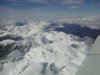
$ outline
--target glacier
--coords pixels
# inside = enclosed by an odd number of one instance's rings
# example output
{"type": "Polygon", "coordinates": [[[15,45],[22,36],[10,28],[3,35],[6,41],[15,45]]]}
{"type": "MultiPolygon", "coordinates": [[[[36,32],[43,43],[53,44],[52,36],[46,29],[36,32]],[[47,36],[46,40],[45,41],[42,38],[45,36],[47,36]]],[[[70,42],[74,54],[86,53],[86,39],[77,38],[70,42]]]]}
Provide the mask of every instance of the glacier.
{"type": "MultiPolygon", "coordinates": [[[[79,67],[80,67],[86,56],[91,50],[94,40],[95,39],[87,36],[86,36],[82,38],[78,36],[76,36],[72,34],[68,34],[62,31],[55,31],[54,28],[49,28],[49,31],[45,31],[44,29],[52,24],[52,22],[44,21],[43,20],[37,21],[36,21],[31,20],[24,23],[24,21],[21,23],[17,21],[17,25],[16,24],[16,21],[10,24],[6,24],[0,27],[0,48],[2,49],[0,52],[0,75],[75,75],[79,67]],[[18,24],[22,24],[20,25],[18,25],[18,24]]],[[[57,27],[63,27],[62,23],[65,23],[64,19],[63,21],[58,20],[60,21],[58,22],[59,21],[54,21],[60,24],[58,25],[55,26],[57,27]]],[[[72,20],[69,21],[73,24],[72,20]]],[[[82,23],[83,25],[83,21],[82,19],[82,23]]],[[[87,26],[86,24],[85,26],[87,26]]],[[[96,27],[95,28],[96,30],[96,27]]]]}

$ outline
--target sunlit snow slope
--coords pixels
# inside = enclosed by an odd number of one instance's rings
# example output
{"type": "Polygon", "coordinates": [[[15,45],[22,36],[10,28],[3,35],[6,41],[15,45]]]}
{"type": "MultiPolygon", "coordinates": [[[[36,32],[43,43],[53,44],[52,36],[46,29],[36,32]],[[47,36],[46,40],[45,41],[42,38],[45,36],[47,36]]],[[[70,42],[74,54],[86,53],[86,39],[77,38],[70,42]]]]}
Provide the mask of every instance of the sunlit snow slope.
{"type": "MultiPolygon", "coordinates": [[[[63,31],[58,31],[54,29],[56,27],[54,26],[50,27],[52,23],[47,21],[27,21],[29,22],[24,21],[22,22],[18,21],[15,23],[2,25],[0,28],[0,75],[75,75],[76,72],[82,63],[86,55],[90,50],[94,40],[94,38],[86,36],[82,37],[80,37],[76,35],[70,34],[71,33],[68,34],[63,31]],[[45,30],[46,29],[48,30],[45,30]]],[[[63,23],[62,25],[60,21],[58,25],[55,26],[63,27],[63,23]]]]}

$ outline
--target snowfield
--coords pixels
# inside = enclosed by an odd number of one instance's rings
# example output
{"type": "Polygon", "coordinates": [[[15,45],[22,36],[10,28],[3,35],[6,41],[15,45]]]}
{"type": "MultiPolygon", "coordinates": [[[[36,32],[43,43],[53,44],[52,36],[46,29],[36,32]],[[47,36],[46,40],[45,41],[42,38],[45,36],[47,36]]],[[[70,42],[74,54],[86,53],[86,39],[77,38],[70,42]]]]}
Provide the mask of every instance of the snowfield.
{"type": "MultiPolygon", "coordinates": [[[[44,28],[49,26],[51,23],[52,22],[44,21],[34,21],[30,20],[27,24],[25,20],[25,24],[23,23],[19,23],[17,22],[18,25],[15,23],[8,25],[1,26],[0,31],[0,50],[1,48],[0,57],[0,75],[75,75],[79,67],[80,67],[86,56],[91,50],[92,45],[94,41],[94,39],[90,37],[86,36],[83,37],[85,38],[81,38],[72,34],[68,34],[61,31],[59,32],[52,29],[49,30],[51,31],[45,31],[44,28]],[[4,57],[3,55],[4,53],[4,57]]],[[[62,23],[66,22],[64,20],[62,21],[54,21],[58,23],[59,23],[58,27],[63,27],[62,23]]],[[[100,26],[96,27],[93,29],[96,29],[100,26]]],[[[67,22],[71,22],[73,20],[71,20],[67,22]]],[[[83,20],[79,22],[82,22],[83,24],[83,20]]],[[[91,18],[90,20],[92,21],[91,18]]],[[[83,25],[86,26],[88,25],[83,25]]]]}

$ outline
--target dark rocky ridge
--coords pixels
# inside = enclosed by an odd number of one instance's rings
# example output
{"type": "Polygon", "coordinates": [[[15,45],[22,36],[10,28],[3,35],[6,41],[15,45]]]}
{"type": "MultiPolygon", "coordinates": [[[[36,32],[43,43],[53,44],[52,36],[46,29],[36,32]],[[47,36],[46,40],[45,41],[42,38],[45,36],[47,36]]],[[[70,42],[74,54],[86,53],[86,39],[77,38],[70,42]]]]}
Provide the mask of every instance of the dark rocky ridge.
{"type": "MultiPolygon", "coordinates": [[[[10,44],[5,45],[7,46],[1,45],[0,46],[0,59],[4,57],[9,54],[9,53],[13,51],[13,50],[10,49],[12,48],[14,44],[15,44],[17,43],[12,43],[10,44]]],[[[7,35],[3,36],[0,37],[0,41],[1,41],[9,39],[16,41],[22,40],[23,38],[19,36],[7,35]]]]}
{"type": "Polygon", "coordinates": [[[16,41],[24,39],[20,36],[8,35],[4,35],[6,36],[1,36],[0,38],[0,42],[1,41],[8,39],[11,39],[16,41]]]}
{"type": "Polygon", "coordinates": [[[14,44],[13,42],[12,44],[8,44],[7,46],[0,45],[0,59],[4,57],[9,54],[12,50],[11,49],[14,44]]]}

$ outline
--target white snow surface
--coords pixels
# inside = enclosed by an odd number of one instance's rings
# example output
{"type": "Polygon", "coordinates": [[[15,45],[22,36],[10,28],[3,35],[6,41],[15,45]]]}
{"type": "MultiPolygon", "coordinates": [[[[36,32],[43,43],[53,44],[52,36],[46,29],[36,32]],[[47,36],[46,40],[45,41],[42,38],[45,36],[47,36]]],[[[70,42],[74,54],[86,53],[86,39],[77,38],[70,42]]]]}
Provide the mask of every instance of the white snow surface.
{"type": "MultiPolygon", "coordinates": [[[[2,34],[0,34],[0,36],[4,36],[9,34],[10,35],[14,35],[23,37],[23,40],[19,40],[11,49],[15,49],[13,48],[17,46],[20,48],[18,48],[17,48],[7,55],[5,59],[1,59],[0,62],[0,75],[75,75],[76,72],[81,65],[84,60],[86,56],[86,53],[88,53],[89,49],[91,46],[92,45],[85,43],[88,41],[79,41],[76,39],[81,39],[77,36],[74,36],[70,34],[67,34],[63,32],[52,31],[48,32],[44,32],[43,28],[46,26],[48,26],[50,23],[42,21],[36,22],[30,21],[27,25],[21,26],[17,26],[13,25],[13,24],[8,27],[9,26],[5,26],[6,30],[7,31],[1,30],[0,31],[5,32],[2,34]],[[19,46],[23,46],[21,49],[19,46]],[[74,47],[72,46],[73,44],[74,46],[74,47]]],[[[3,40],[5,41],[1,41],[0,44],[8,45],[6,44],[11,43],[15,42],[16,41],[10,40],[3,40]]]]}
{"type": "Polygon", "coordinates": [[[0,42],[0,45],[7,46],[9,44],[15,43],[16,41],[9,39],[5,40],[4,40],[0,42]]]}

